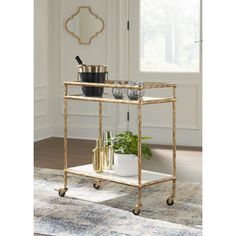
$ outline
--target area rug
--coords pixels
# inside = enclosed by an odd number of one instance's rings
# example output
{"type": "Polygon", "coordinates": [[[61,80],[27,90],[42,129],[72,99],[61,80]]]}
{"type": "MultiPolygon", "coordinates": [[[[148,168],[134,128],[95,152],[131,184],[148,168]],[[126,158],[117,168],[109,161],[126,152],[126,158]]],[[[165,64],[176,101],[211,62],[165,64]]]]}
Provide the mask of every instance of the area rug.
{"type": "Polygon", "coordinates": [[[143,192],[143,207],[139,216],[135,216],[131,211],[136,201],[137,188],[128,187],[121,185],[108,182],[103,183],[99,190],[94,189],[92,180],[88,178],[70,175],[68,179],[68,185],[69,189],[64,198],[59,197],[57,192],[53,189],[63,188],[63,171],[58,170],[35,168],[34,207],[34,229],[35,233],[46,235],[66,235],[70,236],[75,235],[87,236],[92,235],[102,236],[115,235],[143,235],[174,236],[181,235],[197,236],[202,235],[201,198],[201,184],[183,183],[177,182],[177,194],[174,205],[168,206],[165,201],[170,193],[171,187],[171,183],[165,183],[145,188],[143,192]]]}

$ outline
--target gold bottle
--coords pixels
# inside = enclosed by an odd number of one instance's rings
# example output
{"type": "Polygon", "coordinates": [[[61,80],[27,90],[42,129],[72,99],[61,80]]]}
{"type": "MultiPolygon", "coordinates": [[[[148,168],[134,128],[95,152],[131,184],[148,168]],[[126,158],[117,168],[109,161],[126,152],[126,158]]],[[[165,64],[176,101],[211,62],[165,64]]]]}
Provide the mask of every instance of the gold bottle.
{"type": "Polygon", "coordinates": [[[113,169],[113,164],[114,152],[113,148],[108,146],[104,146],[103,161],[103,168],[106,169],[110,170],[113,169]]]}
{"type": "Polygon", "coordinates": [[[114,152],[113,150],[111,138],[112,138],[112,132],[110,131],[104,131],[103,136],[103,144],[104,148],[103,159],[103,168],[108,170],[113,168],[113,164],[114,152]]]}
{"type": "Polygon", "coordinates": [[[99,173],[103,172],[103,155],[104,153],[101,141],[102,140],[98,139],[96,141],[96,146],[93,150],[93,168],[95,172],[99,173]]]}

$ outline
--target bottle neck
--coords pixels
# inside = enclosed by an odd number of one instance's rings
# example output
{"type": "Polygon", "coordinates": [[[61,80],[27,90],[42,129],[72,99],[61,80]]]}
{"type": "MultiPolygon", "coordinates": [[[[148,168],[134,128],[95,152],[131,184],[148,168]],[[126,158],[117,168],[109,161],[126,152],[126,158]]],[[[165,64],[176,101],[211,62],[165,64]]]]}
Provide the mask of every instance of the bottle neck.
{"type": "Polygon", "coordinates": [[[98,148],[102,146],[102,142],[101,139],[97,139],[96,142],[96,147],[98,147],[98,148]]]}

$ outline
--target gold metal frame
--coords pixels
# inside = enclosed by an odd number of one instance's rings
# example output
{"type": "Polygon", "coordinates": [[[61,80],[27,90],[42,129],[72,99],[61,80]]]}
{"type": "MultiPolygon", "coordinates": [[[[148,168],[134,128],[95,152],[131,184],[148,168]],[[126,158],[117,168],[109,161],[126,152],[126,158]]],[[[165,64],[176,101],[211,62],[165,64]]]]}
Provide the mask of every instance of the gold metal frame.
{"type": "Polygon", "coordinates": [[[92,12],[91,8],[88,6],[82,6],[78,8],[78,11],[65,21],[65,27],[66,31],[78,40],[80,44],[83,44],[87,45],[91,43],[92,39],[96,37],[97,35],[103,31],[105,23],[104,25],[104,23],[103,19],[96,14],[92,12]],[[100,29],[97,33],[96,31],[95,34],[90,38],[88,43],[81,42],[81,41],[80,37],[73,32],[68,29],[67,24],[70,20],[72,20],[75,16],[79,14],[80,10],[82,9],[84,8],[88,9],[90,13],[94,16],[95,16],[95,18],[100,20],[102,22],[102,26],[101,31],[100,29]]]}
{"type": "MultiPolygon", "coordinates": [[[[106,81],[105,83],[88,83],[75,81],[71,82],[65,81],[64,84],[65,88],[64,97],[64,189],[59,189],[59,193],[64,193],[68,190],[67,185],[67,174],[80,175],[90,177],[85,174],[81,174],[68,170],[67,163],[68,158],[67,143],[67,104],[68,100],[75,100],[94,101],[99,102],[99,120],[98,127],[99,125],[98,133],[100,140],[102,137],[102,102],[118,103],[138,105],[138,185],[116,181],[111,181],[113,182],[135,187],[138,189],[137,202],[133,211],[139,214],[140,210],[142,206],[142,188],[145,187],[169,181],[172,181],[172,191],[170,196],[166,201],[172,201],[171,205],[172,205],[176,194],[176,84],[170,83],[159,83],[147,82],[142,85],[144,86],[131,86],[127,84],[120,85],[114,84],[110,81],[106,81]],[[172,104],[172,133],[173,143],[172,148],[173,152],[172,161],[173,162],[172,169],[173,169],[171,177],[150,181],[146,183],[142,184],[142,165],[141,148],[142,126],[142,105],[148,104],[169,103],[170,101],[172,104]],[[68,86],[91,86],[109,88],[117,87],[118,88],[125,87],[123,88],[137,89],[166,88],[172,88],[173,90],[172,97],[164,98],[156,98],[154,97],[147,99],[145,97],[140,99],[136,101],[115,99],[111,98],[105,98],[87,97],[80,95],[68,95],[68,86]]],[[[104,177],[99,178],[95,178],[99,184],[103,180],[108,180],[104,177]]]]}

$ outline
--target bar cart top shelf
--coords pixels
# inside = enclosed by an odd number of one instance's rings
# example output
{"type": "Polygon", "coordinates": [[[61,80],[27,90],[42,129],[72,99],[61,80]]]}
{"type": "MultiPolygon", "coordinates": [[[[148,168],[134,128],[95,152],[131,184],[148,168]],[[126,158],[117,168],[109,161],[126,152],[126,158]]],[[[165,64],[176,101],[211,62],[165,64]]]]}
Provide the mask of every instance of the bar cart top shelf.
{"type": "Polygon", "coordinates": [[[115,81],[111,80],[106,80],[105,83],[95,83],[75,81],[64,81],[65,86],[66,85],[85,86],[97,87],[112,88],[123,88],[134,89],[138,89],[142,90],[142,89],[161,88],[176,87],[176,84],[174,83],[156,82],[144,82],[142,86],[133,86],[128,84],[128,81],[124,81],[124,83],[123,85],[119,85],[112,83],[115,81]]]}
{"type": "MultiPolygon", "coordinates": [[[[67,89],[64,98],[68,99],[77,100],[91,101],[102,102],[118,103],[125,104],[131,104],[136,105],[140,104],[143,105],[148,104],[167,103],[176,101],[176,97],[147,97],[145,96],[138,100],[122,99],[116,99],[109,97],[107,97],[105,93],[102,97],[88,97],[81,94],[68,94],[68,93],[67,89]]],[[[64,81],[64,85],[67,87],[68,86],[79,86],[94,87],[115,88],[137,89],[139,90],[157,88],[175,88],[176,84],[175,83],[153,82],[144,82],[142,86],[135,86],[129,85],[127,81],[122,85],[114,84],[112,80],[108,80],[104,83],[92,83],[76,81],[64,81]]]]}

